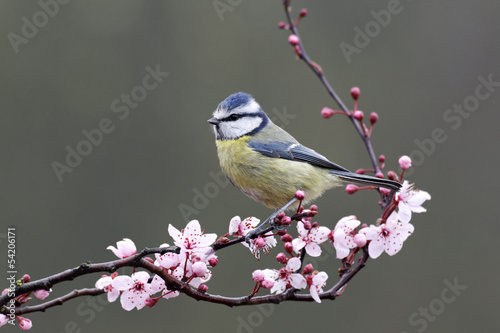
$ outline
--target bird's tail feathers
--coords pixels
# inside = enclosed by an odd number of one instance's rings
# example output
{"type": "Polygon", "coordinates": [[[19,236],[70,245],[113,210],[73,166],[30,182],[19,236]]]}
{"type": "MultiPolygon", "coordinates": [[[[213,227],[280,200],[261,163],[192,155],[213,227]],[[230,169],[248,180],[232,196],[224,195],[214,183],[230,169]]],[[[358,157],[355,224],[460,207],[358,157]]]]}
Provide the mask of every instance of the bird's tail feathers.
{"type": "Polygon", "coordinates": [[[362,185],[382,187],[397,191],[402,187],[401,183],[394,181],[365,175],[335,170],[331,170],[330,173],[334,174],[343,180],[348,181],[362,185]]]}

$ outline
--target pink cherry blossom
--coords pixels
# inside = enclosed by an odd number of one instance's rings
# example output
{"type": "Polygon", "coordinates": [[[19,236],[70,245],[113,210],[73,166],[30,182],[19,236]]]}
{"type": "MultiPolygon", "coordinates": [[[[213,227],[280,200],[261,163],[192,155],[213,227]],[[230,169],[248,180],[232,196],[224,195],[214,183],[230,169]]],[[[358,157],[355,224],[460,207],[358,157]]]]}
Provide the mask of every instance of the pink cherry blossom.
{"type": "Polygon", "coordinates": [[[131,277],[127,276],[117,276],[112,282],[112,286],[122,292],[120,299],[121,305],[125,310],[129,311],[136,307],[138,311],[146,305],[146,302],[152,293],[151,285],[148,283],[149,275],[147,272],[135,272],[131,277]]]}
{"type": "Polygon", "coordinates": [[[291,286],[297,289],[302,289],[307,287],[307,283],[305,278],[300,273],[293,273],[299,269],[300,269],[301,263],[300,259],[296,258],[291,258],[285,267],[276,272],[277,279],[275,279],[275,283],[271,290],[271,293],[282,293],[290,286],[291,286]]]}
{"type": "Polygon", "coordinates": [[[167,299],[176,297],[180,294],[179,291],[172,291],[167,288],[165,282],[160,276],[156,275],[155,275],[151,283],[151,294],[153,295],[161,291],[162,293],[162,297],[167,299]]]}
{"type": "Polygon", "coordinates": [[[107,249],[112,251],[116,256],[123,259],[136,254],[137,252],[136,247],[132,240],[128,239],[129,238],[125,238],[121,241],[117,241],[117,249],[113,246],[108,246],[107,249]]]}
{"type": "Polygon", "coordinates": [[[42,289],[38,290],[37,289],[34,293],[34,296],[39,299],[42,300],[49,296],[50,292],[46,290],[42,289]]]}
{"type": "Polygon", "coordinates": [[[297,222],[297,229],[299,234],[298,238],[294,239],[292,242],[293,250],[297,253],[299,253],[301,249],[305,247],[307,254],[313,257],[317,257],[321,255],[321,249],[319,245],[326,241],[331,231],[327,228],[318,226],[310,229],[311,230],[306,230],[303,222],[297,222]]]}
{"type": "Polygon", "coordinates": [[[350,249],[358,247],[354,241],[355,230],[359,225],[361,221],[358,221],[354,215],[353,215],[342,218],[337,223],[333,232],[334,246],[336,250],[336,257],[340,259],[347,257],[349,255],[350,249]]]}
{"type": "Polygon", "coordinates": [[[387,221],[387,222],[379,226],[371,226],[360,230],[360,233],[365,234],[367,239],[371,241],[368,246],[368,251],[371,258],[378,258],[383,251],[392,256],[401,250],[403,243],[414,230],[414,226],[409,223],[398,222],[393,213],[387,221]]]}
{"type": "Polygon", "coordinates": [[[361,248],[365,246],[367,242],[366,236],[365,234],[357,233],[353,238],[354,243],[355,243],[358,248],[361,248]]]}
{"type": "Polygon", "coordinates": [[[410,221],[412,216],[412,212],[417,213],[426,212],[426,209],[421,206],[426,200],[430,200],[431,198],[430,194],[426,191],[414,190],[413,188],[414,184],[409,184],[408,181],[404,181],[401,189],[395,197],[395,201],[398,203],[398,207],[397,216],[398,220],[406,223],[410,221]]]}
{"type": "Polygon", "coordinates": [[[0,327],[8,323],[9,319],[9,317],[5,316],[7,315],[1,314],[0,315],[0,327]]]}
{"type": "Polygon", "coordinates": [[[203,234],[199,223],[196,219],[188,223],[182,232],[180,231],[170,224],[169,223],[168,231],[170,235],[174,240],[175,245],[180,247],[185,250],[189,252],[206,252],[212,244],[216,241],[217,237],[216,233],[208,234],[203,234]]]}
{"type": "MultiPolygon", "coordinates": [[[[168,270],[169,269],[174,269],[186,258],[182,258],[180,254],[175,253],[171,252],[167,252],[166,254],[160,255],[159,253],[155,253],[156,260],[154,265],[162,267],[168,270]]],[[[163,244],[159,247],[169,247],[169,245],[167,244],[163,244]]]]}
{"type": "Polygon", "coordinates": [[[249,217],[241,221],[241,218],[238,216],[236,216],[231,219],[229,227],[229,234],[236,237],[243,237],[245,236],[259,224],[260,220],[254,217],[249,217]]]}
{"type": "Polygon", "coordinates": [[[255,270],[254,272],[253,270],[252,277],[253,281],[257,282],[261,282],[265,279],[265,275],[263,271],[261,270],[255,270]]]}
{"type": "Polygon", "coordinates": [[[119,297],[120,293],[120,291],[112,286],[112,282],[113,280],[117,275],[117,273],[114,273],[110,276],[104,275],[97,281],[95,285],[97,289],[102,289],[107,293],[107,297],[109,302],[113,302],[119,297]]]}
{"type": "Polygon", "coordinates": [[[320,299],[318,294],[323,292],[323,289],[322,289],[325,285],[328,278],[328,277],[327,273],[323,272],[318,272],[320,273],[315,274],[312,279],[312,283],[310,287],[310,293],[312,297],[316,302],[321,303],[321,299],[320,299]]]}
{"type": "Polygon", "coordinates": [[[22,330],[30,330],[32,327],[32,321],[29,319],[19,316],[17,316],[18,322],[19,322],[19,326],[21,329],[22,330]]]}

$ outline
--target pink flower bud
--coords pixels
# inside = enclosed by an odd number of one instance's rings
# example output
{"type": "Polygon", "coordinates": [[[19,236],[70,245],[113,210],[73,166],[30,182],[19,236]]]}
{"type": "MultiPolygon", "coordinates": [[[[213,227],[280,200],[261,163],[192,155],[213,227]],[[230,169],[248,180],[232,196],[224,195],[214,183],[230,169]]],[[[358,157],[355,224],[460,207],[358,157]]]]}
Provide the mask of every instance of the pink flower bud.
{"type": "Polygon", "coordinates": [[[334,115],[334,110],[330,109],[331,108],[324,107],[321,111],[321,116],[326,119],[329,118],[334,115]]]}
{"type": "Polygon", "coordinates": [[[197,277],[202,277],[206,275],[207,271],[207,267],[205,263],[203,262],[197,262],[192,265],[193,274],[197,277]]]}
{"type": "Polygon", "coordinates": [[[318,209],[317,205],[311,205],[310,208],[311,211],[317,212],[318,210],[318,209]]]}
{"type": "Polygon", "coordinates": [[[278,234],[276,235],[283,236],[287,233],[287,230],[285,229],[281,229],[283,230],[278,230],[276,233],[278,234]]]}
{"type": "Polygon", "coordinates": [[[49,291],[43,290],[45,289],[39,289],[41,290],[37,290],[34,292],[34,296],[39,299],[42,300],[49,296],[49,291]]]}
{"type": "Polygon", "coordinates": [[[254,272],[253,270],[252,277],[253,281],[257,282],[261,282],[265,279],[265,275],[263,271],[261,270],[255,270],[254,272]]]}
{"type": "Polygon", "coordinates": [[[218,259],[214,257],[213,257],[208,260],[209,264],[211,267],[215,267],[218,263],[218,259]]]}
{"type": "Polygon", "coordinates": [[[283,218],[284,216],[285,218],[285,213],[281,211],[282,212],[279,212],[275,218],[275,222],[277,223],[281,223],[281,221],[283,218]]]}
{"type": "Polygon", "coordinates": [[[398,162],[399,162],[400,167],[404,170],[410,169],[412,165],[412,161],[410,157],[406,155],[405,155],[401,157],[398,162]]]}
{"type": "Polygon", "coordinates": [[[281,239],[284,242],[292,242],[293,239],[291,235],[290,234],[286,234],[282,236],[281,239]]]}
{"type": "Polygon", "coordinates": [[[17,317],[19,323],[19,327],[23,330],[28,330],[32,328],[32,324],[31,320],[20,316],[17,317]]]}
{"type": "Polygon", "coordinates": [[[352,98],[357,101],[360,95],[360,89],[357,87],[352,87],[350,91],[352,98]]]}
{"type": "Polygon", "coordinates": [[[378,159],[380,163],[384,163],[385,161],[385,155],[381,154],[378,159]]]}
{"type": "Polygon", "coordinates": [[[289,36],[288,40],[291,45],[294,46],[298,45],[300,41],[299,37],[296,35],[293,34],[289,36]]]}
{"type": "Polygon", "coordinates": [[[312,226],[310,221],[303,221],[303,225],[305,230],[310,230],[312,226]]]}
{"type": "Polygon", "coordinates": [[[304,200],[305,196],[305,192],[301,190],[297,190],[295,194],[295,197],[296,199],[301,201],[304,200]]]}
{"type": "Polygon", "coordinates": [[[358,191],[358,187],[356,185],[352,184],[348,184],[346,187],[346,192],[349,194],[353,194],[357,192],[358,191]]]}
{"type": "Polygon", "coordinates": [[[278,28],[283,29],[287,29],[288,25],[284,22],[279,22],[278,24],[278,28]]]}
{"type": "Polygon", "coordinates": [[[260,236],[259,237],[255,239],[254,243],[257,248],[260,249],[265,247],[266,246],[266,242],[264,238],[260,236]]]}
{"type": "Polygon", "coordinates": [[[390,171],[387,173],[388,179],[393,180],[398,180],[398,178],[397,174],[393,171],[390,171]]]}
{"type": "Polygon", "coordinates": [[[271,279],[267,278],[265,279],[261,282],[261,286],[266,289],[272,289],[274,285],[275,281],[271,279]]]}
{"type": "Polygon", "coordinates": [[[144,260],[148,261],[149,263],[154,264],[154,260],[152,258],[148,257],[144,257],[144,260]]]}
{"type": "Polygon", "coordinates": [[[281,223],[283,226],[287,226],[291,224],[291,218],[289,216],[285,216],[281,221],[281,223]]]}
{"type": "MultiPolygon", "coordinates": [[[[287,258],[285,254],[281,252],[282,253],[279,253],[276,257],[277,261],[282,264],[286,264],[287,262],[287,258]]],[[[285,245],[288,244],[287,242],[285,245]]],[[[290,244],[291,246],[291,243],[290,244]]]]}
{"type": "Polygon", "coordinates": [[[306,281],[308,285],[312,285],[313,283],[313,275],[308,275],[306,276],[305,277],[306,281]]]}
{"type": "Polygon", "coordinates": [[[365,223],[363,223],[360,228],[363,229],[363,228],[367,228],[369,226],[365,223]]]}
{"type": "Polygon", "coordinates": [[[360,121],[363,119],[364,115],[362,111],[360,110],[356,110],[353,115],[354,118],[360,121]]]}
{"type": "Polygon", "coordinates": [[[198,289],[197,287],[198,292],[202,293],[206,293],[208,289],[207,285],[203,284],[199,285],[198,289]]]}
{"type": "Polygon", "coordinates": [[[286,242],[284,245],[284,247],[287,253],[292,254],[293,250],[293,246],[291,242],[286,242]]]}
{"type": "Polygon", "coordinates": [[[376,123],[378,120],[378,114],[375,112],[371,112],[370,117],[370,122],[372,125],[376,123]]]}
{"type": "Polygon", "coordinates": [[[361,233],[359,233],[355,235],[353,239],[355,244],[360,248],[366,245],[367,239],[366,240],[366,235],[361,233]]]}
{"type": "Polygon", "coordinates": [[[313,222],[311,226],[313,228],[314,228],[318,227],[318,223],[317,222],[313,222]]]}
{"type": "Polygon", "coordinates": [[[145,302],[145,306],[147,306],[149,308],[153,308],[157,303],[160,298],[154,297],[156,298],[152,298],[151,297],[147,298],[145,302]]]}
{"type": "Polygon", "coordinates": [[[24,274],[21,279],[22,279],[24,283],[26,283],[30,282],[31,278],[30,279],[30,275],[26,274],[24,274]]]}
{"type": "Polygon", "coordinates": [[[299,13],[299,17],[301,17],[301,18],[306,16],[308,12],[307,9],[303,8],[304,9],[301,9],[299,13]]]}
{"type": "Polygon", "coordinates": [[[312,273],[314,269],[312,264],[308,264],[304,267],[302,275],[303,273],[303,275],[312,273]]]}
{"type": "Polygon", "coordinates": [[[378,171],[375,175],[375,177],[383,179],[384,177],[383,173],[379,172],[378,171]]]}
{"type": "Polygon", "coordinates": [[[386,194],[386,195],[390,194],[391,190],[383,187],[380,187],[379,189],[381,193],[386,194]]]}

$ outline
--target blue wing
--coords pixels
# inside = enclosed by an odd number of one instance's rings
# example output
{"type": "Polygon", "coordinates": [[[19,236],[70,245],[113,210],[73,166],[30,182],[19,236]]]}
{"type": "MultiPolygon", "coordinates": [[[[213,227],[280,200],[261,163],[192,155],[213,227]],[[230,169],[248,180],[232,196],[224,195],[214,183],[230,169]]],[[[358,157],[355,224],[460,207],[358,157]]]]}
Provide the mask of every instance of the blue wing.
{"type": "Polygon", "coordinates": [[[253,142],[249,142],[248,145],[251,149],[257,152],[269,157],[286,159],[294,161],[305,162],[320,167],[326,168],[332,170],[344,171],[349,172],[348,170],[330,161],[323,156],[311,149],[299,144],[291,142],[282,142],[274,141],[263,144],[265,143],[253,142]]]}

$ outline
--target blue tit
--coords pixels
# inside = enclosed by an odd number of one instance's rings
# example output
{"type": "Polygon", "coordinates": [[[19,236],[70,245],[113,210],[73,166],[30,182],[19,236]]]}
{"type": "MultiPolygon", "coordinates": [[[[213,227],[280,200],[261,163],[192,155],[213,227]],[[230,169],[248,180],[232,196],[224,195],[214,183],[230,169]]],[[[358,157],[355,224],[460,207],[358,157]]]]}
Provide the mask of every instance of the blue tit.
{"type": "Polygon", "coordinates": [[[230,96],[220,103],[208,122],[213,125],[216,141],[218,156],[221,168],[233,184],[246,195],[268,207],[278,209],[288,203],[294,196],[297,190],[303,190],[305,194],[305,203],[311,201],[320,196],[327,190],[340,185],[344,182],[348,182],[397,190],[402,186],[399,182],[354,173],[330,161],[313,150],[302,145],[288,133],[273,123],[252,96],[246,93],[238,92],[230,96]]]}

